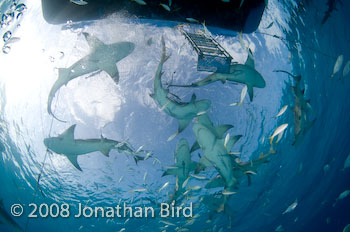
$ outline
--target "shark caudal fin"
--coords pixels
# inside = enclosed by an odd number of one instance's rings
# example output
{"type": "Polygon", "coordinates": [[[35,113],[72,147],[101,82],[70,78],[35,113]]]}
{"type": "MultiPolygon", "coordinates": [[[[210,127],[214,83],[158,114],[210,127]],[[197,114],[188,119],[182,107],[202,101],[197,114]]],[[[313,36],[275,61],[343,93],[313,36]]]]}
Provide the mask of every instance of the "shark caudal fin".
{"type": "Polygon", "coordinates": [[[67,122],[56,117],[53,113],[51,108],[53,99],[54,99],[56,93],[60,88],[61,87],[67,83],[69,76],[70,70],[65,68],[59,68],[58,71],[58,78],[51,89],[49,94],[47,106],[47,110],[49,114],[50,115],[51,115],[57,120],[61,122],[67,122]]]}
{"type": "Polygon", "coordinates": [[[146,158],[138,155],[133,155],[134,160],[137,166],[138,162],[138,161],[143,160],[146,158]]]}

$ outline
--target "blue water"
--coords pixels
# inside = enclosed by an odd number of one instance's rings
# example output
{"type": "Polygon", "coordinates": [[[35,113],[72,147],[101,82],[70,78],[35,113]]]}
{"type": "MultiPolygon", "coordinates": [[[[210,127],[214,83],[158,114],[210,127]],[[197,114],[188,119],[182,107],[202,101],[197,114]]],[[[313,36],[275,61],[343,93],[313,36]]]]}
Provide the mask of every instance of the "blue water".
{"type": "MultiPolygon", "coordinates": [[[[349,215],[350,197],[336,201],[340,193],[349,189],[350,168],[343,170],[345,159],[350,154],[349,132],[350,124],[349,111],[350,76],[341,77],[345,63],[350,59],[350,31],[346,29],[349,20],[350,1],[336,1],[337,11],[333,11],[330,17],[323,26],[321,22],[327,8],[326,1],[270,1],[257,32],[242,36],[243,43],[253,50],[256,68],[262,75],[267,83],[264,89],[256,89],[253,103],[246,97],[242,106],[230,107],[230,102],[239,101],[242,85],[216,83],[196,89],[172,89],[175,94],[188,101],[194,91],[199,99],[211,99],[212,103],[209,114],[216,125],[229,123],[235,126],[229,133],[244,135],[233,149],[241,152],[241,160],[251,160],[268,151],[269,143],[267,139],[280,124],[288,123],[289,127],[276,148],[277,154],[258,169],[258,175],[252,177],[252,183],[249,187],[246,179],[242,179],[237,193],[230,198],[229,205],[235,212],[232,223],[225,213],[213,213],[212,222],[207,222],[211,214],[205,205],[200,202],[200,198],[214,192],[203,189],[196,192],[185,203],[192,202],[199,207],[194,208],[195,219],[192,225],[181,227],[187,222],[186,218],[171,219],[158,217],[135,219],[80,218],[44,218],[28,219],[32,203],[40,204],[67,203],[75,214],[79,203],[93,207],[115,206],[119,202],[137,206],[147,205],[156,207],[152,202],[167,202],[176,185],[174,176],[161,177],[165,167],[173,164],[175,147],[180,138],[186,138],[191,145],[194,141],[192,124],[171,142],[166,139],[177,130],[177,121],[159,110],[158,105],[148,96],[152,91],[154,74],[160,58],[160,36],[165,36],[167,51],[172,55],[164,67],[164,82],[184,83],[190,83],[209,74],[196,72],[196,56],[182,35],[172,28],[173,23],[161,23],[124,18],[118,15],[94,22],[60,25],[47,25],[40,14],[40,1],[30,2],[19,27],[12,33],[21,39],[12,44],[9,54],[0,54],[0,138],[1,142],[0,175],[0,197],[8,214],[12,204],[23,204],[25,211],[21,217],[12,217],[24,231],[120,231],[123,227],[127,231],[173,231],[187,228],[191,231],[275,231],[280,224],[284,231],[341,231],[350,221],[349,215]],[[85,55],[88,47],[83,37],[78,33],[83,31],[92,33],[107,43],[124,40],[136,43],[135,52],[117,64],[121,78],[120,85],[116,86],[103,72],[89,78],[79,78],[61,89],[53,104],[54,112],[69,123],[60,123],[47,114],[46,105],[47,97],[52,85],[57,78],[57,68],[68,66],[85,55]],[[141,145],[155,155],[147,161],[140,161],[137,166],[130,156],[112,151],[108,159],[99,153],[93,153],[77,158],[83,172],[77,171],[63,156],[47,153],[42,140],[48,136],[56,136],[73,124],[77,124],[75,138],[99,138],[102,133],[103,137],[130,142],[136,149],[141,145]],[[292,146],[294,120],[292,110],[294,99],[290,86],[295,83],[285,74],[272,71],[280,68],[301,76],[305,87],[305,95],[310,101],[317,122],[305,135],[300,145],[292,146]],[[338,55],[344,55],[344,63],[339,73],[330,79],[338,55]],[[284,115],[276,119],[272,117],[286,104],[290,106],[284,115]],[[298,205],[291,213],[282,214],[297,199],[298,205]],[[145,192],[133,194],[129,191],[138,188],[147,188],[145,192]],[[165,228],[162,219],[177,225],[165,228]],[[159,193],[158,189],[168,181],[170,185],[159,193]],[[150,46],[145,43],[150,37],[153,41],[150,46]],[[39,187],[36,180],[41,172],[39,187]],[[272,21],[272,26],[266,29],[272,21]]],[[[247,53],[241,46],[237,33],[208,27],[214,36],[238,63],[244,63],[247,53]]],[[[3,222],[0,226],[0,231],[13,231],[13,227],[3,222]]],[[[206,182],[191,179],[189,186],[204,186],[206,182]]],[[[214,168],[200,174],[210,178],[217,174],[214,168]]],[[[194,160],[198,160],[197,152],[191,155],[194,160]]],[[[1,11],[5,12],[6,4],[1,4],[1,11]]],[[[189,29],[200,29],[194,25],[189,29]]]]}

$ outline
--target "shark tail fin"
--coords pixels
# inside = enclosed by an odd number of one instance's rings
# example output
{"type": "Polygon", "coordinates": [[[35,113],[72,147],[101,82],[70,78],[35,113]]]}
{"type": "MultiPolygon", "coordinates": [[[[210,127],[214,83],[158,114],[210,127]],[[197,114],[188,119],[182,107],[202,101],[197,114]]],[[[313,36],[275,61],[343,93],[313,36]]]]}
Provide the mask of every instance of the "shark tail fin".
{"type": "Polygon", "coordinates": [[[59,80],[61,78],[67,78],[65,77],[69,74],[70,70],[71,69],[63,68],[58,68],[58,76],[59,80]]]}
{"type": "Polygon", "coordinates": [[[135,161],[136,164],[138,164],[138,161],[143,160],[144,160],[144,157],[138,155],[134,155],[133,157],[135,161]]]}
{"type": "Polygon", "coordinates": [[[162,35],[161,39],[162,49],[162,53],[161,62],[163,63],[167,61],[170,56],[171,55],[166,55],[166,48],[164,38],[162,35]]]}
{"type": "Polygon", "coordinates": [[[102,154],[106,156],[107,157],[109,157],[109,154],[111,150],[110,148],[108,149],[104,149],[100,150],[102,154]]]}

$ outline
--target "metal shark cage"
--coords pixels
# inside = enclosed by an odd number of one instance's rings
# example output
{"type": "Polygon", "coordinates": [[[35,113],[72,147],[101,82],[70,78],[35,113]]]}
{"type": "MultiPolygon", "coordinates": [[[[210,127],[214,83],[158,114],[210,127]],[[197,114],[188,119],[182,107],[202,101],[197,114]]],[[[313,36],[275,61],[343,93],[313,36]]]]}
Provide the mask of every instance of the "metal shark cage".
{"type": "Polygon", "coordinates": [[[196,51],[198,55],[197,70],[200,71],[216,72],[225,73],[230,73],[230,66],[232,58],[226,50],[211,36],[204,33],[198,34],[200,33],[190,33],[185,31],[181,31],[190,43],[195,51],[196,51]]]}

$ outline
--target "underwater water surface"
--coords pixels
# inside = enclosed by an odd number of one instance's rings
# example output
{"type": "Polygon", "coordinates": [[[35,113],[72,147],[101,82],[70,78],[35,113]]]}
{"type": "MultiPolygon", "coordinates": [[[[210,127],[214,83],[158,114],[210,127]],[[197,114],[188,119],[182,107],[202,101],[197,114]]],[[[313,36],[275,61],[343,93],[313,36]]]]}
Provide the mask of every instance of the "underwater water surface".
{"type": "MultiPolygon", "coordinates": [[[[11,7],[12,1],[1,1],[1,13],[14,11],[13,19],[2,17],[3,49],[0,58],[0,231],[236,231],[342,231],[350,222],[348,210],[350,205],[349,188],[350,156],[350,107],[349,94],[350,88],[349,59],[350,30],[346,29],[350,18],[348,1],[269,1],[257,32],[246,34],[208,27],[212,35],[238,64],[245,64],[251,50],[255,69],[265,79],[265,88],[253,88],[253,100],[246,94],[242,104],[230,105],[239,102],[245,85],[241,83],[220,81],[196,88],[171,87],[172,84],[187,85],[204,79],[212,73],[197,71],[197,55],[181,32],[178,23],[137,19],[115,14],[99,20],[53,25],[46,23],[41,13],[41,2],[37,0],[25,2],[26,9],[11,7]],[[227,154],[234,164],[247,168],[234,174],[240,183],[233,187],[228,184],[209,189],[205,186],[227,166],[223,159],[198,173],[193,169],[180,187],[174,175],[163,175],[168,170],[178,170],[174,160],[175,149],[182,139],[186,139],[190,148],[197,138],[193,129],[203,115],[208,115],[215,126],[226,124],[234,125],[220,139],[226,150],[229,136],[243,135],[227,154]],[[113,51],[102,47],[122,41],[132,42],[133,47],[116,65],[119,75],[119,83],[99,66],[93,70],[91,63],[83,63],[81,73],[86,72],[57,90],[51,104],[52,115],[48,113],[48,100],[52,87],[60,75],[73,64],[94,51],[93,59],[102,60],[96,48],[102,48],[102,55],[113,51]],[[182,105],[190,102],[194,93],[195,101],[210,100],[210,107],[197,111],[183,131],[171,139],[178,129],[179,119],[167,112],[169,102],[158,103],[155,94],[154,80],[162,57],[162,36],[165,44],[165,54],[170,57],[163,63],[162,87],[169,87],[169,99],[182,105]],[[79,210],[79,205],[91,207],[113,207],[125,204],[134,207],[153,207],[156,212],[155,218],[115,217],[73,217],[79,210]],[[64,132],[74,124],[73,138],[98,147],[93,152],[78,156],[79,171],[64,155],[54,152],[67,147],[48,148],[47,138],[66,138],[72,135],[64,132]],[[176,188],[182,188],[176,206],[193,206],[193,217],[161,218],[158,214],[161,203],[171,203],[176,188]],[[69,204],[71,217],[27,217],[34,208],[30,203],[53,205],[69,204]],[[10,216],[13,204],[21,204],[24,210],[23,215],[16,217],[10,216]],[[109,140],[121,142],[108,153],[108,148],[99,153],[99,148],[109,140]],[[285,130],[270,143],[269,138],[280,125],[288,125],[285,130]],[[333,3],[337,8],[325,20],[325,14],[333,3]],[[261,154],[267,154],[268,162],[258,162],[261,154]],[[280,116],[275,117],[285,105],[287,110],[280,116]]],[[[198,163],[204,155],[205,145],[191,154],[192,161],[198,163]]],[[[195,23],[181,27],[194,32],[204,30],[201,24],[195,23]]],[[[69,75],[79,71],[72,69],[69,75]]]]}

